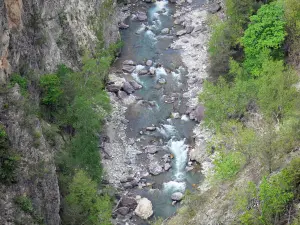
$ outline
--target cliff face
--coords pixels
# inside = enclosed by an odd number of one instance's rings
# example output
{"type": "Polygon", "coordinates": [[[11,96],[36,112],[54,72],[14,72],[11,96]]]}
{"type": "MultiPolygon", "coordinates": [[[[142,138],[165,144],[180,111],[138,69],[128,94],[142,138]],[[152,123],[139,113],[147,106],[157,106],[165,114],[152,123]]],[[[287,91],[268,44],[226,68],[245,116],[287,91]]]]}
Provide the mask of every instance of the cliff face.
{"type": "MultiPolygon", "coordinates": [[[[60,196],[54,161],[55,151],[60,148],[61,141],[56,137],[55,144],[47,142],[45,131],[49,125],[33,114],[28,113],[28,104],[21,95],[18,85],[9,89],[3,88],[12,72],[23,74],[29,72],[37,76],[54,71],[58,64],[64,64],[76,70],[85,49],[93,50],[99,38],[104,40],[106,46],[118,40],[119,36],[117,23],[118,19],[115,15],[116,5],[115,1],[82,0],[1,0],[0,6],[0,122],[5,128],[11,146],[20,158],[16,174],[16,182],[8,185],[0,183],[0,224],[38,224],[41,218],[47,224],[56,225],[60,223],[59,211],[60,207],[60,196]],[[24,197],[32,202],[33,210],[25,210],[15,203],[17,197],[24,197]],[[101,37],[97,36],[96,30],[101,30],[101,37]]],[[[38,102],[38,96],[33,89],[30,94],[33,99],[38,102]]]]}

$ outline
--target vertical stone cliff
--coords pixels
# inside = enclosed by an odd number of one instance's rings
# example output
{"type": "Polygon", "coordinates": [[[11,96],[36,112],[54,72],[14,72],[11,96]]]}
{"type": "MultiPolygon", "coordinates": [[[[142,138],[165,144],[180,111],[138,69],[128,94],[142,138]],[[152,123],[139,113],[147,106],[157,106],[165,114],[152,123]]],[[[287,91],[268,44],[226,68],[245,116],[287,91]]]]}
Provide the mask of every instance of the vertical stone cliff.
{"type": "MultiPolygon", "coordinates": [[[[119,40],[118,22],[115,16],[116,2],[112,1],[86,0],[0,0],[0,125],[4,126],[12,149],[17,153],[20,158],[15,182],[11,184],[0,183],[0,224],[38,224],[42,220],[47,224],[56,225],[60,224],[59,212],[60,208],[60,195],[54,160],[55,151],[60,148],[61,141],[57,140],[55,145],[48,143],[42,128],[49,125],[36,116],[28,114],[25,101],[21,94],[18,85],[10,88],[6,88],[11,73],[16,72],[22,75],[29,72],[39,77],[46,73],[53,72],[59,64],[64,64],[76,70],[79,66],[82,55],[86,49],[93,50],[99,40],[97,29],[101,31],[101,38],[106,46],[119,40]],[[31,202],[34,210],[24,210],[15,203],[17,197],[27,197],[31,202]],[[109,5],[109,10],[103,7],[109,5]],[[100,13],[105,12],[105,17],[100,13]]],[[[34,100],[39,101],[37,92],[33,90],[29,93],[34,100]]]]}

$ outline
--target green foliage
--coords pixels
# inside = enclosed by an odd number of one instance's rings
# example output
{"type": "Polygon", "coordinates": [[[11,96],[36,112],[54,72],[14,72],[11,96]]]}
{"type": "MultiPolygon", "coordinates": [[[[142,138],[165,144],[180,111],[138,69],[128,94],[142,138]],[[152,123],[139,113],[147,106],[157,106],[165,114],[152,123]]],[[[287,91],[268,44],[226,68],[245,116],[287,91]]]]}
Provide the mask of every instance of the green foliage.
{"type": "Polygon", "coordinates": [[[266,49],[270,50],[273,57],[277,58],[282,56],[281,48],[285,39],[286,34],[285,29],[284,12],[282,4],[274,2],[263,6],[258,10],[257,14],[250,17],[251,22],[242,39],[242,45],[243,43],[246,58],[244,63],[246,70],[255,76],[259,76],[262,63],[261,60],[261,53],[266,49]]]}
{"type": "Polygon", "coordinates": [[[40,79],[40,84],[42,92],[42,104],[44,104],[50,106],[54,106],[58,104],[59,99],[63,93],[63,92],[60,87],[60,81],[59,77],[55,74],[45,74],[47,75],[43,75],[40,79]]]}
{"type": "Polygon", "coordinates": [[[241,118],[246,111],[248,105],[250,101],[254,98],[255,92],[255,87],[254,83],[250,80],[247,82],[237,81],[236,84],[231,85],[227,83],[224,78],[220,78],[216,85],[209,82],[204,82],[204,89],[199,98],[203,102],[206,109],[205,112],[205,121],[207,125],[211,126],[216,129],[220,129],[222,123],[229,119],[237,119],[241,118]]]}
{"type": "Polygon", "coordinates": [[[21,209],[22,210],[27,213],[33,213],[34,210],[33,209],[32,203],[30,198],[24,195],[22,196],[20,196],[15,199],[15,202],[21,209]]]}
{"type": "Polygon", "coordinates": [[[97,183],[88,178],[87,174],[83,171],[79,170],[75,175],[71,184],[69,188],[69,194],[66,198],[66,202],[68,203],[68,211],[72,214],[68,214],[68,218],[64,218],[68,221],[68,224],[75,224],[98,225],[109,225],[111,224],[110,220],[111,216],[112,205],[110,199],[107,195],[102,196],[97,193],[97,183]]]}
{"type": "Polygon", "coordinates": [[[215,172],[214,176],[216,179],[223,180],[227,180],[233,178],[240,170],[245,161],[242,154],[238,152],[230,152],[226,153],[220,152],[219,153],[215,159],[214,159],[213,163],[215,166],[214,168],[215,172]]]}
{"type": "Polygon", "coordinates": [[[286,28],[288,35],[287,40],[289,59],[293,64],[293,65],[298,66],[300,61],[300,57],[299,53],[300,49],[300,1],[296,0],[285,0],[284,2],[283,0],[284,7],[286,24],[286,28]]]}
{"type": "Polygon", "coordinates": [[[0,182],[8,184],[10,184],[16,181],[16,170],[18,167],[18,162],[21,158],[10,148],[7,134],[3,126],[0,123],[0,182]]]}
{"type": "Polygon", "coordinates": [[[272,118],[276,120],[280,120],[287,114],[294,111],[297,101],[299,97],[299,93],[296,89],[295,84],[299,81],[297,74],[293,70],[289,69],[285,69],[283,61],[265,60],[262,64],[261,73],[260,71],[261,77],[257,80],[259,89],[258,92],[258,103],[260,108],[264,114],[268,118],[272,118]]]}
{"type": "Polygon", "coordinates": [[[10,82],[10,86],[14,86],[16,83],[20,86],[21,94],[24,96],[28,95],[27,94],[28,82],[26,78],[21,76],[20,75],[20,74],[15,73],[11,75],[10,82]]]}
{"type": "Polygon", "coordinates": [[[230,58],[233,54],[231,48],[231,42],[230,32],[228,28],[229,27],[227,23],[222,21],[216,17],[212,17],[211,20],[211,26],[212,32],[211,37],[209,41],[209,48],[208,50],[210,58],[210,63],[209,72],[212,78],[216,79],[220,76],[227,74],[229,70],[229,62],[230,58]]]}

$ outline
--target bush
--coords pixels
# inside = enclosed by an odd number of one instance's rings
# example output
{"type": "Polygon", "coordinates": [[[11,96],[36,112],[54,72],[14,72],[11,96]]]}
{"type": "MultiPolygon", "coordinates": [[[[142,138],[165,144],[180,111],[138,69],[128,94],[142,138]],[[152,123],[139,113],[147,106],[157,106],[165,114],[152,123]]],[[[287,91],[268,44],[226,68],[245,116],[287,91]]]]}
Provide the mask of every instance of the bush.
{"type": "Polygon", "coordinates": [[[44,104],[50,106],[56,106],[58,103],[59,99],[63,93],[61,88],[60,85],[60,81],[59,77],[55,74],[46,74],[48,75],[43,75],[40,79],[40,84],[42,92],[42,104],[44,104]]]}
{"type": "Polygon", "coordinates": [[[10,82],[10,86],[14,87],[13,86],[17,83],[20,87],[21,93],[24,97],[25,96],[29,93],[27,93],[28,83],[27,79],[24,77],[20,76],[20,74],[15,73],[11,75],[10,82]]]}
{"type": "Polygon", "coordinates": [[[266,49],[270,50],[271,55],[276,59],[281,58],[282,54],[282,46],[284,42],[286,34],[285,29],[284,12],[282,4],[275,2],[262,6],[257,12],[257,14],[250,17],[251,22],[245,32],[242,42],[246,58],[244,64],[246,70],[251,74],[255,76],[259,76],[262,63],[261,60],[261,53],[266,49]]]}
{"type": "Polygon", "coordinates": [[[33,213],[33,208],[32,204],[31,199],[24,195],[25,196],[20,196],[15,199],[15,202],[21,209],[22,210],[27,213],[33,213]]]}
{"type": "Polygon", "coordinates": [[[110,199],[107,195],[102,196],[97,193],[97,184],[89,178],[85,172],[81,170],[77,171],[69,188],[69,194],[66,198],[67,208],[68,213],[65,215],[69,215],[63,219],[69,223],[67,224],[79,224],[102,225],[111,225],[110,219],[111,215],[112,205],[110,199]]]}

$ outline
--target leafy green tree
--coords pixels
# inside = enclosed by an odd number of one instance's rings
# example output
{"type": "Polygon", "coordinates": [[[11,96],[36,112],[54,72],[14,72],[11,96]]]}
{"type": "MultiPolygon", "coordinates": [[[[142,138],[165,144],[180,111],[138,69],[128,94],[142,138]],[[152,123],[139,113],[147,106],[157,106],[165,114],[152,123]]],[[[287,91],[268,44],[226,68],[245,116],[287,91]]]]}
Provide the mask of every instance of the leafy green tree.
{"type": "Polygon", "coordinates": [[[285,29],[284,12],[282,4],[278,2],[274,2],[262,6],[257,12],[257,14],[250,17],[251,22],[248,27],[244,34],[244,36],[241,40],[243,45],[246,58],[244,64],[246,70],[254,76],[259,76],[262,62],[261,61],[261,56],[262,52],[266,49],[270,50],[271,55],[275,58],[280,58],[282,55],[282,51],[281,49],[285,39],[286,34],[285,29]]]}
{"type": "Polygon", "coordinates": [[[91,180],[83,170],[77,171],[69,188],[69,194],[66,198],[67,208],[67,218],[65,218],[68,222],[68,224],[97,225],[111,225],[110,218],[111,220],[111,215],[112,205],[109,196],[105,195],[102,196],[98,194],[96,182],[91,180]]]}
{"type": "Polygon", "coordinates": [[[40,79],[40,84],[42,92],[42,104],[44,104],[50,106],[54,106],[58,104],[59,99],[63,93],[61,88],[60,85],[60,81],[59,77],[55,74],[46,74],[48,75],[43,75],[40,79]]]}
{"type": "Polygon", "coordinates": [[[264,61],[260,72],[260,77],[257,82],[258,82],[258,103],[260,108],[264,114],[268,118],[272,118],[278,121],[288,114],[294,111],[299,97],[299,93],[296,89],[295,85],[298,81],[298,77],[295,72],[291,69],[285,69],[283,61],[274,61],[269,59],[264,61]]]}

